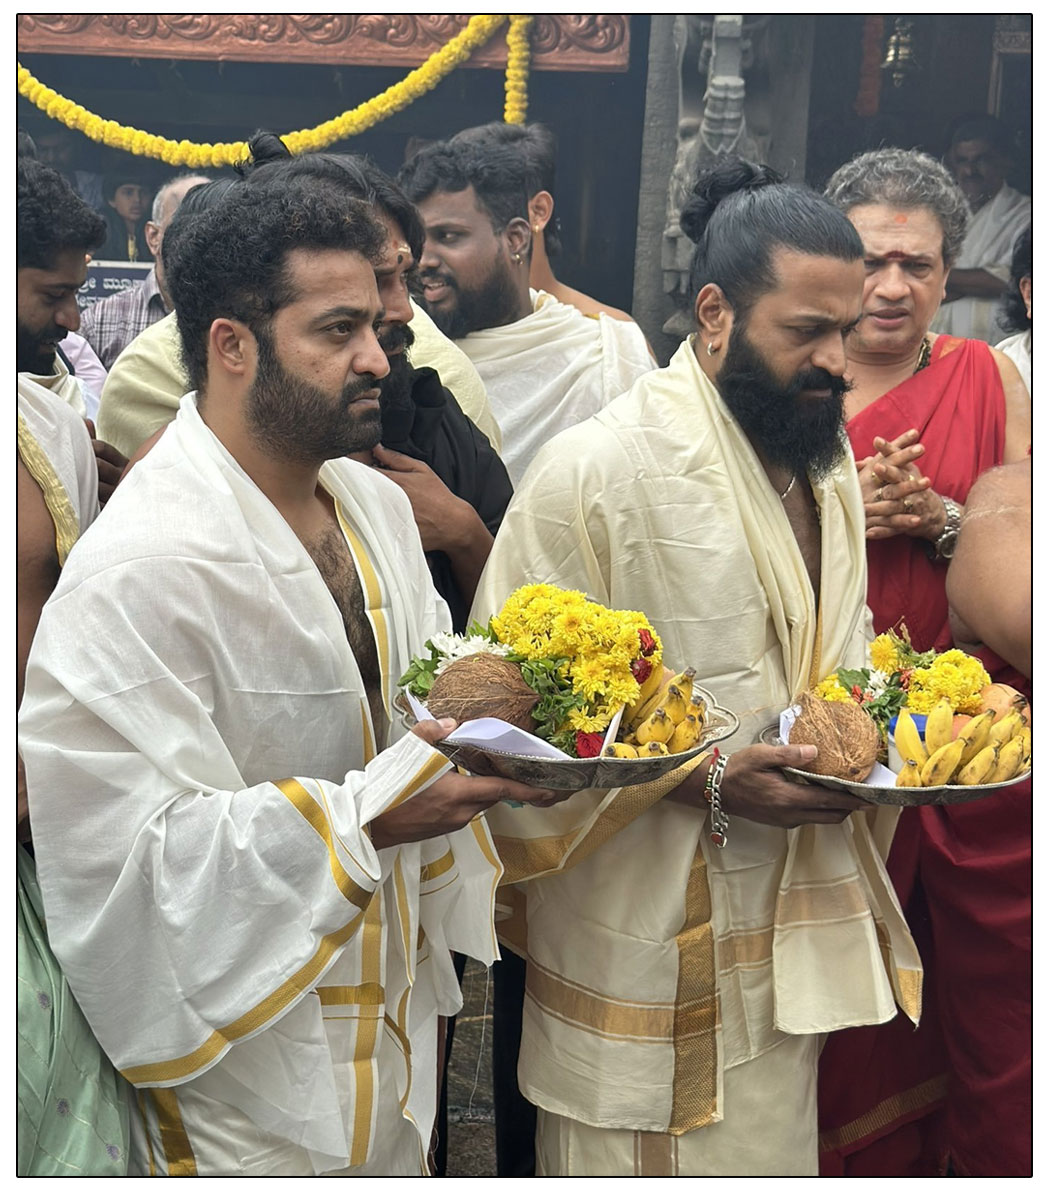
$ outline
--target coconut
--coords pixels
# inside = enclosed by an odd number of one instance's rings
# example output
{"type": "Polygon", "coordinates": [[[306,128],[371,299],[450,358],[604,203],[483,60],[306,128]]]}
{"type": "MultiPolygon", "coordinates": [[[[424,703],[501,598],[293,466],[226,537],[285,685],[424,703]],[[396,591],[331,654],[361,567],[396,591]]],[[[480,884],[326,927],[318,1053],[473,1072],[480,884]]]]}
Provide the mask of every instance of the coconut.
{"type": "Polygon", "coordinates": [[[818,754],[812,763],[805,764],[805,769],[816,774],[839,778],[851,782],[861,782],[867,778],[876,762],[880,749],[880,735],[876,723],[859,705],[840,701],[827,701],[810,693],[804,693],[797,702],[801,710],[790,731],[789,738],[791,744],[814,744],[818,749],[818,754]]]}
{"type": "Polygon", "coordinates": [[[539,698],[538,694],[524,682],[519,665],[496,655],[478,653],[457,660],[449,664],[435,680],[426,702],[429,712],[436,718],[452,718],[459,722],[480,718],[498,718],[528,732],[534,732],[536,724],[531,712],[539,698]]]}

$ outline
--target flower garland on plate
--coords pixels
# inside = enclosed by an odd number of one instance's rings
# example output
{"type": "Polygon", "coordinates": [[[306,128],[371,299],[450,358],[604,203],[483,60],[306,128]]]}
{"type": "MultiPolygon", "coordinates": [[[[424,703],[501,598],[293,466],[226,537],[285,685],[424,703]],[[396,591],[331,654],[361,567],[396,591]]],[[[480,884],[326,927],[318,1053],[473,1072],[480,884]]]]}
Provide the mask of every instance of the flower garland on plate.
{"type": "MultiPolygon", "coordinates": [[[[477,49],[488,42],[508,18],[509,22],[505,120],[523,123],[526,118],[530,28],[533,16],[497,14],[472,16],[464,29],[403,79],[375,97],[314,128],[291,132],[282,138],[292,154],[322,150],[333,143],[357,135],[404,108],[434,88],[477,49]]],[[[194,143],[187,140],[175,141],[104,119],[50,89],[18,63],[17,80],[18,92],[50,117],[102,144],[138,156],[156,158],[171,166],[220,168],[240,163],[248,157],[247,143],[194,143]]]]}

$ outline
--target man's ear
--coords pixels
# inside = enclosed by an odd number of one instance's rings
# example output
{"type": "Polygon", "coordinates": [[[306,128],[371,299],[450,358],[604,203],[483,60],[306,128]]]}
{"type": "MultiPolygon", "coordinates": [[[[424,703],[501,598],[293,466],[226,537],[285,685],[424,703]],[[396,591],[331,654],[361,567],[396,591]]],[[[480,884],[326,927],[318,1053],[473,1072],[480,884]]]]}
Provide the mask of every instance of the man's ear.
{"type": "Polygon", "coordinates": [[[723,346],[729,336],[733,323],[733,310],[719,286],[713,283],[708,283],[700,290],[695,300],[695,321],[699,338],[711,354],[717,353],[723,346]]]}
{"type": "Polygon", "coordinates": [[[529,257],[531,245],[531,228],[527,220],[521,217],[511,219],[504,231],[504,235],[510,256],[514,262],[526,261],[529,257]]]}
{"type": "Polygon", "coordinates": [[[536,235],[542,231],[552,218],[554,207],[554,200],[549,192],[542,190],[530,198],[528,205],[528,211],[532,232],[536,235]]]}
{"type": "Polygon", "coordinates": [[[226,374],[242,378],[252,378],[257,362],[257,342],[251,330],[241,321],[228,318],[217,318],[212,324],[209,333],[209,365],[226,374]]]}
{"type": "Polygon", "coordinates": [[[147,246],[154,259],[159,257],[160,246],[162,239],[162,231],[160,227],[150,220],[145,223],[144,230],[144,234],[147,246]]]}

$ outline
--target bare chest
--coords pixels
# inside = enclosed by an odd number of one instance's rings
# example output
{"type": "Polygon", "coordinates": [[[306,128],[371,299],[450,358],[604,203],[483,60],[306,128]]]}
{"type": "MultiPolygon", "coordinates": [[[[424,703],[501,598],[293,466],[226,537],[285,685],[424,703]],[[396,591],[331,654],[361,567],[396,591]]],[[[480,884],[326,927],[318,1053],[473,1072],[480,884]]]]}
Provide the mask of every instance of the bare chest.
{"type": "Polygon", "coordinates": [[[817,507],[808,482],[804,479],[802,488],[798,485],[782,503],[814,591],[816,606],[820,595],[821,561],[821,527],[817,507]]]}
{"type": "Polygon", "coordinates": [[[366,612],[365,600],[358,573],[344,538],[335,526],[327,526],[303,542],[334,600],[341,616],[349,644],[360,671],[372,713],[376,721],[381,710],[381,676],[375,640],[366,612]]]}

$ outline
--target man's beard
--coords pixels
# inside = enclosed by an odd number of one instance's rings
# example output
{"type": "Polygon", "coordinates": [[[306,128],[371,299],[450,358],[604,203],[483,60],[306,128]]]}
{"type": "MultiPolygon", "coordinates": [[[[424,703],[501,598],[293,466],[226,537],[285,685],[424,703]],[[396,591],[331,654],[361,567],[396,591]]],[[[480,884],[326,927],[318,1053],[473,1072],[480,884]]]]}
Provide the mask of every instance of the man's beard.
{"type": "Polygon", "coordinates": [[[54,347],[44,348],[43,343],[49,342],[57,343],[63,339],[67,331],[55,325],[39,331],[32,331],[16,320],[16,371],[39,375],[49,375],[55,372],[56,351],[54,347]]]}
{"type": "Polygon", "coordinates": [[[841,460],[846,450],[843,420],[843,398],[852,385],[846,380],[815,366],[804,370],[783,386],[772,372],[767,362],[745,335],[744,328],[735,324],[716,386],[725,403],[751,442],[772,463],[798,474],[806,474],[816,480],[825,478],[841,460]],[[798,399],[801,391],[830,389],[832,394],[826,399],[798,399]]]}
{"type": "Polygon", "coordinates": [[[393,323],[379,333],[379,344],[386,354],[390,369],[389,374],[379,382],[382,408],[401,406],[410,395],[413,377],[413,369],[408,352],[415,340],[415,333],[408,324],[393,323]]]}
{"type": "Polygon", "coordinates": [[[379,379],[369,374],[355,377],[345,385],[337,402],[329,394],[284,370],[268,332],[255,331],[258,354],[257,373],[248,396],[247,415],[253,437],[271,456],[298,463],[314,464],[372,448],[379,442],[381,435],[380,412],[378,406],[354,410],[351,403],[363,393],[379,386],[379,379]]]}
{"type": "Polygon", "coordinates": [[[428,313],[441,332],[450,339],[457,340],[471,333],[511,322],[516,314],[517,297],[513,284],[512,270],[504,257],[499,256],[494,262],[487,278],[481,286],[469,292],[461,291],[454,277],[437,272],[426,273],[421,276],[422,284],[428,281],[444,283],[454,292],[455,302],[451,308],[427,308],[428,313]]]}

